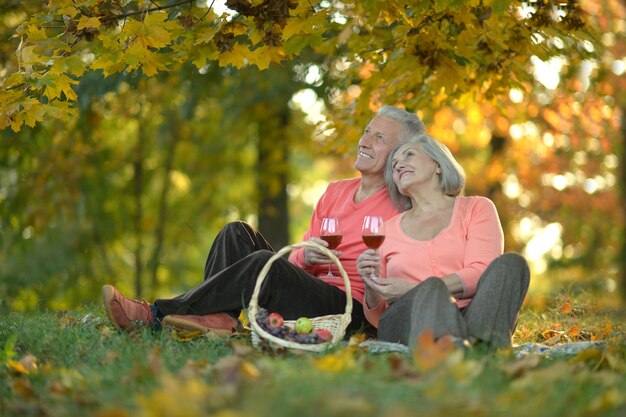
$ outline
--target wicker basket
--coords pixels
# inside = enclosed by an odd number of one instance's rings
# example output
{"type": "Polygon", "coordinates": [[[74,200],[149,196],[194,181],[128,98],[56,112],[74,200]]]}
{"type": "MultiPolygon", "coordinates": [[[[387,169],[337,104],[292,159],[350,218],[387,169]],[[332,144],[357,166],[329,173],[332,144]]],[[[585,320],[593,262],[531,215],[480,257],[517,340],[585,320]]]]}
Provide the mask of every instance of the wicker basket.
{"type": "MultiPolygon", "coordinates": [[[[252,331],[252,341],[254,346],[259,348],[265,343],[275,348],[286,348],[317,352],[323,351],[342,340],[345,334],[346,329],[351,320],[352,307],[351,286],[348,276],[337,257],[328,249],[313,242],[305,241],[292,245],[286,246],[271,257],[260,272],[248,307],[248,317],[252,331]],[[318,249],[330,258],[338,267],[344,282],[347,298],[345,311],[343,314],[329,315],[310,318],[314,329],[325,329],[331,332],[333,337],[330,341],[316,344],[304,344],[282,339],[267,332],[257,323],[256,316],[259,310],[258,299],[261,286],[267,275],[273,262],[295,248],[308,246],[318,249]]],[[[285,324],[293,327],[296,322],[292,320],[285,320],[285,324]]]]}

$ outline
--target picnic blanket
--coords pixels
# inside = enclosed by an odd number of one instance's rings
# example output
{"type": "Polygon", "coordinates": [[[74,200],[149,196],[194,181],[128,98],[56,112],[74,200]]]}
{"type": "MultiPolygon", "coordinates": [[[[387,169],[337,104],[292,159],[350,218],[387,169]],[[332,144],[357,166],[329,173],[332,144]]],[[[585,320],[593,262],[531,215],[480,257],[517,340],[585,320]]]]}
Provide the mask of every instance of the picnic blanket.
{"type": "MultiPolygon", "coordinates": [[[[529,354],[537,354],[547,356],[566,356],[575,355],[584,350],[592,348],[597,348],[602,345],[602,341],[579,341],[581,342],[561,343],[550,346],[538,343],[529,343],[512,346],[516,356],[520,357],[529,354]]],[[[409,355],[410,351],[409,347],[403,344],[386,342],[374,340],[369,340],[359,343],[361,347],[365,348],[370,352],[375,353],[398,352],[409,355]]]]}

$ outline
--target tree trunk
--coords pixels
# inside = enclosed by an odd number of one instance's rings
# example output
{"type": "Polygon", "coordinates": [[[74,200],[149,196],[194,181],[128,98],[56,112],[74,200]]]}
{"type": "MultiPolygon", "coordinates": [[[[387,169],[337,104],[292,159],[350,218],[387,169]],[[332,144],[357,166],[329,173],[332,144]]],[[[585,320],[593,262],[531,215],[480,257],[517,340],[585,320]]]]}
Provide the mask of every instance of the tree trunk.
{"type": "MultiPolygon", "coordinates": [[[[620,184],[620,195],[622,202],[622,225],[626,220],[626,106],[621,107],[622,121],[620,127],[620,131],[622,135],[622,146],[620,158],[620,173],[619,171],[620,181],[617,183],[620,184]]],[[[622,300],[626,300],[626,225],[623,225],[621,233],[622,235],[622,240],[619,258],[618,260],[619,270],[620,285],[622,300]]]]}
{"type": "Polygon", "coordinates": [[[141,297],[143,292],[142,280],[143,266],[143,232],[142,228],[143,214],[142,196],[143,192],[143,174],[144,152],[144,134],[141,121],[138,125],[137,140],[133,164],[134,173],[133,192],[133,197],[135,201],[135,211],[133,220],[135,237],[135,246],[134,250],[135,260],[135,291],[136,297],[141,297]]]}
{"type": "Polygon", "coordinates": [[[258,164],[257,182],[259,193],[258,202],[259,229],[272,246],[277,250],[289,243],[288,222],[289,224],[287,187],[288,181],[288,155],[289,141],[287,133],[287,129],[289,122],[289,109],[286,102],[282,103],[264,103],[267,109],[273,109],[272,114],[261,120],[259,127],[258,164]],[[275,112],[277,105],[282,107],[275,112]]]}
{"type": "Polygon", "coordinates": [[[154,295],[158,290],[158,269],[160,262],[160,257],[164,239],[167,216],[167,206],[168,197],[171,187],[171,182],[170,178],[173,167],[175,156],[177,146],[180,140],[180,122],[179,115],[174,111],[170,113],[171,124],[162,133],[169,137],[165,151],[165,158],[162,182],[161,193],[159,199],[157,223],[154,234],[154,247],[148,265],[151,276],[151,290],[154,295]]]}

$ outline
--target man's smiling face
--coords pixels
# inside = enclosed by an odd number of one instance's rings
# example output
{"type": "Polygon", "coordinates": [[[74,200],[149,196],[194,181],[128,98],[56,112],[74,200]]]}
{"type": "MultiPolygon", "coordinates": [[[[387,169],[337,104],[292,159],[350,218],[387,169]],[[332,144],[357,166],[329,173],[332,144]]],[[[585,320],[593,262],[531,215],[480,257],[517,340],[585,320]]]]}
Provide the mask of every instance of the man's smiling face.
{"type": "Polygon", "coordinates": [[[400,122],[384,116],[375,116],[368,125],[358,143],[358,154],[354,166],[362,175],[383,174],[387,158],[392,149],[400,142],[400,136],[404,129],[404,125],[400,122]]]}

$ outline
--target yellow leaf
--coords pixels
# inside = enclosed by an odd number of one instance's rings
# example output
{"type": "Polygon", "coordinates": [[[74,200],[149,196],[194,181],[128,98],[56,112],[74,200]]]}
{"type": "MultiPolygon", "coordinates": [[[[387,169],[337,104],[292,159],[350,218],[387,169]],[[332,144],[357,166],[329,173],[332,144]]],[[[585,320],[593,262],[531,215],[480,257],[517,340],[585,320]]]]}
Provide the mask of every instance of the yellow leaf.
{"type": "Polygon", "coordinates": [[[99,28],[101,24],[98,18],[99,17],[92,17],[82,16],[79,20],[78,22],[77,29],[81,30],[89,28],[95,29],[99,28]]]}
{"type": "Polygon", "coordinates": [[[219,30],[219,26],[215,25],[217,26],[204,27],[202,28],[196,37],[194,43],[197,45],[207,43],[211,41],[219,30]]]}
{"type": "Polygon", "coordinates": [[[280,48],[264,46],[250,52],[246,58],[249,65],[256,65],[259,70],[267,69],[272,62],[279,63],[286,58],[284,51],[280,48]]]}
{"type": "Polygon", "coordinates": [[[103,54],[95,59],[91,64],[91,68],[95,70],[102,69],[105,77],[117,72],[123,71],[126,65],[123,59],[117,57],[117,54],[103,54]]]}
{"type": "Polygon", "coordinates": [[[41,57],[36,51],[35,53],[36,45],[30,45],[28,46],[24,46],[19,49],[18,54],[19,60],[21,65],[25,65],[34,64],[40,63],[41,57]]]}
{"type": "Polygon", "coordinates": [[[79,12],[80,11],[76,8],[72,6],[67,6],[69,7],[64,7],[59,9],[57,12],[58,13],[62,15],[72,17],[76,16],[79,12]]]}
{"type": "Polygon", "coordinates": [[[45,107],[38,101],[33,101],[23,105],[23,109],[18,116],[24,123],[30,127],[34,127],[37,123],[43,121],[45,116],[45,107]]]}
{"type": "Polygon", "coordinates": [[[626,403],[626,394],[622,391],[615,387],[613,387],[600,395],[591,401],[587,409],[594,414],[598,415],[606,413],[610,413],[611,410],[614,410],[621,405],[626,403]]]}
{"type": "Polygon", "coordinates": [[[126,50],[125,57],[126,62],[128,65],[128,70],[134,70],[141,67],[144,74],[149,77],[155,75],[160,70],[164,70],[165,66],[160,61],[160,56],[147,48],[139,42],[135,42],[126,50]]]}
{"type": "Polygon", "coordinates": [[[27,32],[28,40],[31,42],[35,42],[48,39],[47,38],[46,32],[43,27],[39,27],[35,25],[28,25],[26,34],[27,32]]]}
{"type": "Polygon", "coordinates": [[[21,363],[17,361],[9,360],[7,363],[8,368],[15,373],[22,374],[28,374],[29,370],[21,363]]]}
{"type": "Polygon", "coordinates": [[[173,331],[172,329],[172,336],[175,340],[183,342],[191,341],[192,340],[202,336],[202,333],[199,331],[187,331],[174,329],[173,331]]]}
{"type": "Polygon", "coordinates": [[[222,27],[222,32],[225,33],[231,33],[236,36],[238,36],[247,33],[249,27],[242,23],[236,22],[228,22],[230,23],[226,24],[222,27]]]}
{"type": "Polygon", "coordinates": [[[346,348],[334,353],[315,359],[314,362],[315,367],[323,371],[331,373],[337,373],[356,368],[356,361],[354,355],[354,349],[346,348]]]}
{"type": "Polygon", "coordinates": [[[223,52],[219,56],[219,65],[222,67],[229,65],[229,64],[237,68],[241,68],[248,64],[248,58],[252,53],[249,49],[247,45],[235,44],[232,50],[223,52]]]}
{"type": "Polygon", "coordinates": [[[156,48],[161,48],[166,46],[171,42],[172,36],[170,31],[172,31],[180,27],[176,21],[166,21],[167,17],[166,13],[155,12],[148,15],[145,19],[143,23],[145,30],[146,38],[148,42],[148,46],[156,48]]]}
{"type": "Polygon", "coordinates": [[[250,379],[258,379],[261,375],[260,371],[258,369],[255,365],[250,362],[246,361],[242,361],[240,365],[240,370],[243,375],[247,378],[250,379]]]}
{"type": "Polygon", "coordinates": [[[78,81],[74,80],[63,74],[60,74],[58,78],[51,83],[47,85],[44,94],[49,100],[60,98],[62,93],[63,93],[68,100],[74,100],[78,97],[71,87],[72,84],[78,84],[78,81]]]}
{"type": "Polygon", "coordinates": [[[244,328],[249,329],[250,329],[250,323],[248,317],[248,309],[242,309],[238,318],[238,319],[244,328]]]}

